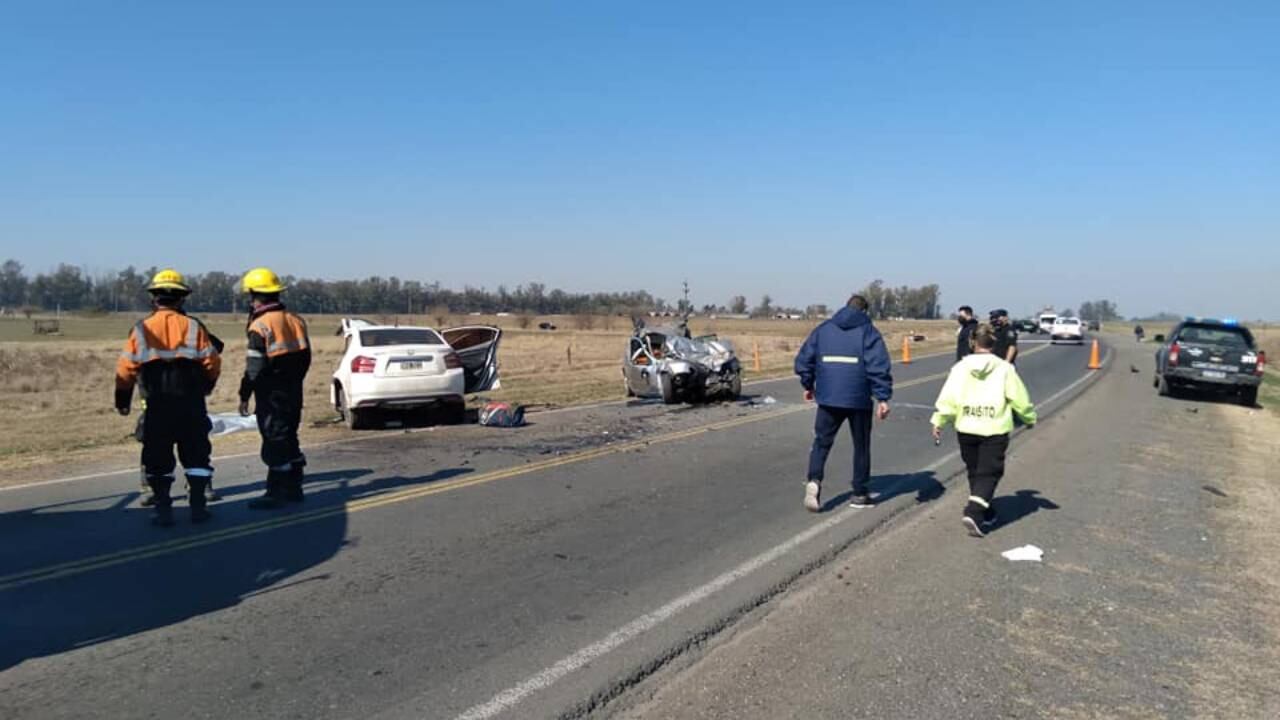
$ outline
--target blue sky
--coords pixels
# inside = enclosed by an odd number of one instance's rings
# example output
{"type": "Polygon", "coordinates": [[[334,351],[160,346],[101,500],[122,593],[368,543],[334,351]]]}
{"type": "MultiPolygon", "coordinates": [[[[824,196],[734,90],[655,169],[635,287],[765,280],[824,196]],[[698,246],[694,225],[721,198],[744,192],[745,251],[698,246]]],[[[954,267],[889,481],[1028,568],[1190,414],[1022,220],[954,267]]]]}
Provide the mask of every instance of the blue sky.
{"type": "Polygon", "coordinates": [[[101,2],[7,3],[0,43],[0,251],[39,271],[65,260],[98,271],[130,264],[237,270],[260,264],[307,276],[397,275],[462,287],[539,281],[573,290],[646,288],[672,299],[687,276],[698,304],[769,293],[784,304],[834,303],[876,276],[893,284],[939,282],[945,305],[1006,306],[1017,312],[1108,296],[1126,313],[1171,311],[1280,318],[1280,157],[1280,3],[969,3],[101,2]]]}

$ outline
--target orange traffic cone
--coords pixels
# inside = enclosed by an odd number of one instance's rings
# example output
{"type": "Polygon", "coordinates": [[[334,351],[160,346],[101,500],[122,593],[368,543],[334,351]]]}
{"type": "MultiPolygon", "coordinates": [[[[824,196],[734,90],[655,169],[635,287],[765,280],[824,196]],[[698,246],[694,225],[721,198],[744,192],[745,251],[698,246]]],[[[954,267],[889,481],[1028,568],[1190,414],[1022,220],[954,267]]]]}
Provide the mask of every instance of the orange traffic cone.
{"type": "Polygon", "coordinates": [[[903,343],[902,364],[911,364],[910,337],[904,337],[903,343]]]}
{"type": "Polygon", "coordinates": [[[1091,370],[1096,370],[1101,368],[1099,343],[1097,339],[1094,339],[1092,345],[1090,360],[1087,368],[1091,370]]]}

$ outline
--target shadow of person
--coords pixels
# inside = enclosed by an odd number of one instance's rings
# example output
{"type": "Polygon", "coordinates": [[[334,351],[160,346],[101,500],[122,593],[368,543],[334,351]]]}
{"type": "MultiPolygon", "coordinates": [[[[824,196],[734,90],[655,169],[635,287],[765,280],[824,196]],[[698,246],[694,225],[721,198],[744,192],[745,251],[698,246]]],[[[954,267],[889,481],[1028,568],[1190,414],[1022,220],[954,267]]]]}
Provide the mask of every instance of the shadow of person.
{"type": "MultiPolygon", "coordinates": [[[[914,493],[918,503],[930,502],[943,496],[946,490],[944,485],[938,481],[934,470],[922,472],[873,476],[870,482],[870,488],[873,499],[877,504],[886,502],[899,496],[914,493]]],[[[823,505],[822,512],[828,512],[851,500],[853,493],[850,489],[827,500],[823,505]]]]}
{"type": "Polygon", "coordinates": [[[0,516],[0,543],[18,542],[18,534],[46,523],[60,528],[71,543],[52,543],[42,552],[39,544],[22,542],[32,557],[7,552],[0,584],[0,672],[29,660],[142,633],[234,606],[247,597],[275,591],[291,584],[329,581],[327,573],[305,574],[331,558],[349,543],[347,500],[387,493],[393,489],[434,483],[472,471],[461,467],[418,477],[386,477],[358,482],[372,470],[314,474],[306,503],[273,514],[256,513],[244,507],[251,497],[217,503],[213,522],[197,526],[186,524],[185,509],[177,506],[178,527],[161,530],[148,526],[150,510],[137,507],[43,513],[27,510],[0,516]]]}
{"type": "Polygon", "coordinates": [[[988,533],[999,530],[1041,510],[1058,510],[1060,506],[1047,498],[1041,497],[1038,490],[1029,489],[1016,491],[1013,495],[998,496],[992,500],[992,507],[996,514],[997,518],[995,523],[987,529],[988,533]]]}

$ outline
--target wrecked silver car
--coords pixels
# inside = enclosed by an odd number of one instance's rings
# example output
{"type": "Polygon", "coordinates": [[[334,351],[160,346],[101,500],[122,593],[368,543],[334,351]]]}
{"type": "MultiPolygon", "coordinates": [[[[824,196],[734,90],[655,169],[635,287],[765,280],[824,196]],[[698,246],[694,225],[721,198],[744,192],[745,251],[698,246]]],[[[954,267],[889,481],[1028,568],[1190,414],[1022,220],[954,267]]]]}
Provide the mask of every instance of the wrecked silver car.
{"type": "Polygon", "coordinates": [[[667,404],[700,402],[717,397],[737,399],[741,393],[742,370],[731,343],[713,336],[691,338],[686,325],[650,328],[639,325],[629,343],[623,366],[624,385],[628,397],[660,398],[667,404]]]}

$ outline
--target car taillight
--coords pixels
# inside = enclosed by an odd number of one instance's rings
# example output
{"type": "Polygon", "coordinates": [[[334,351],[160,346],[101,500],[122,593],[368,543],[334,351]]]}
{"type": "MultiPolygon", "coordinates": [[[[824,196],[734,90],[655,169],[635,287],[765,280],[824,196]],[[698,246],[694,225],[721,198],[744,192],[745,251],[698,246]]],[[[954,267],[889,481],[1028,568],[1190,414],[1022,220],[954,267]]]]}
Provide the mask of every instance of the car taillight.
{"type": "Polygon", "coordinates": [[[445,355],[445,364],[447,369],[463,369],[463,364],[461,358],[456,352],[450,352],[445,355]]]}
{"type": "Polygon", "coordinates": [[[1255,375],[1259,377],[1263,376],[1265,372],[1266,360],[1266,352],[1258,352],[1257,357],[1257,363],[1255,369],[1255,375]]]}
{"type": "Polygon", "coordinates": [[[1178,365],[1180,352],[1180,345],[1176,342],[1170,346],[1168,357],[1168,363],[1170,366],[1174,366],[1178,365]]]}
{"type": "Polygon", "coordinates": [[[375,372],[377,362],[375,358],[364,356],[358,356],[351,361],[351,371],[354,373],[371,373],[375,372]]]}

